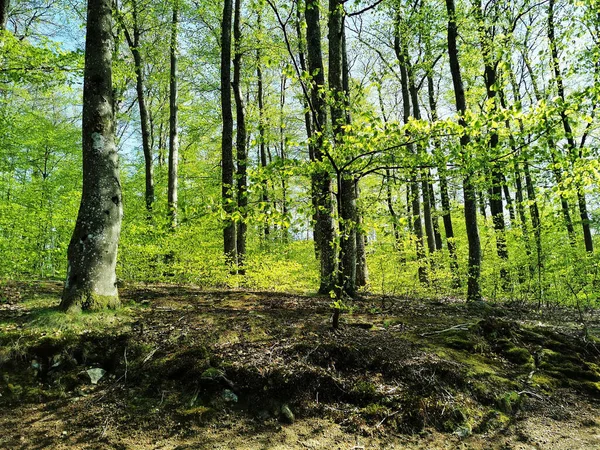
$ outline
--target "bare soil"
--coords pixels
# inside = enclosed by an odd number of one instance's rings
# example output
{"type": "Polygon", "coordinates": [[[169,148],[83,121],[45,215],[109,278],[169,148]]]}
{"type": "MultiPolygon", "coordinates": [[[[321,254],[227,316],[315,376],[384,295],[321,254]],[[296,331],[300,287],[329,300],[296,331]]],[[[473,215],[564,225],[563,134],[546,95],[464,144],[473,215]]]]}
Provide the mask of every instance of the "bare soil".
{"type": "Polygon", "coordinates": [[[330,329],[330,299],[269,292],[207,291],[187,286],[133,286],[121,290],[127,313],[96,321],[87,328],[55,330],[41,326],[51,317],[61,317],[53,308],[60,294],[60,283],[5,284],[0,293],[0,448],[21,449],[190,449],[195,448],[238,449],[393,449],[600,449],[600,316],[597,311],[580,311],[564,308],[538,310],[523,304],[468,305],[458,299],[430,300],[367,296],[354,302],[343,315],[340,330],[330,329]],[[106,372],[96,385],[91,382],[88,369],[101,369],[106,372]]]}

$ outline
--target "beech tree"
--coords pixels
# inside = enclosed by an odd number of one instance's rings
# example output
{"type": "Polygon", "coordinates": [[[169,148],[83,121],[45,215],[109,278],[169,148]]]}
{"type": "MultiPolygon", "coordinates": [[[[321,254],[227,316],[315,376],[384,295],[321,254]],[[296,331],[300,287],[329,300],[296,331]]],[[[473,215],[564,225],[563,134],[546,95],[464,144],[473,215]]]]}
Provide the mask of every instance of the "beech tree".
{"type": "Polygon", "coordinates": [[[87,10],[86,43],[84,79],[82,132],[83,146],[83,189],[77,220],[68,250],[68,264],[66,280],[60,308],[67,311],[90,310],[119,307],[120,303],[117,288],[116,269],[117,253],[123,212],[118,157],[115,144],[114,104],[112,78],[113,43],[112,0],[89,0],[87,10]]]}

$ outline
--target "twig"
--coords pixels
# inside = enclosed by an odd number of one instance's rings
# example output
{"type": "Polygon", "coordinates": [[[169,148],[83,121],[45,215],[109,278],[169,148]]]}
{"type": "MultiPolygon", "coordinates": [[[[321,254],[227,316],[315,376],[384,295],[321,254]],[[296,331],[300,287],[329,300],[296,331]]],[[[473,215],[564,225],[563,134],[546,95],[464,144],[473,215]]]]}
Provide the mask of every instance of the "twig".
{"type": "Polygon", "coordinates": [[[540,395],[536,393],[529,391],[523,390],[525,391],[522,391],[518,392],[518,395],[522,395],[525,394],[536,398],[540,400],[541,400],[545,399],[540,395]]]}
{"type": "Polygon", "coordinates": [[[387,415],[377,424],[376,428],[377,428],[383,424],[388,418],[392,417],[400,412],[400,410],[399,410],[387,415]]]}
{"type": "Polygon", "coordinates": [[[459,324],[446,329],[427,333],[421,333],[420,336],[423,337],[432,335],[436,335],[444,333],[450,331],[458,330],[465,331],[473,324],[469,323],[465,323],[463,324],[459,324]]]}

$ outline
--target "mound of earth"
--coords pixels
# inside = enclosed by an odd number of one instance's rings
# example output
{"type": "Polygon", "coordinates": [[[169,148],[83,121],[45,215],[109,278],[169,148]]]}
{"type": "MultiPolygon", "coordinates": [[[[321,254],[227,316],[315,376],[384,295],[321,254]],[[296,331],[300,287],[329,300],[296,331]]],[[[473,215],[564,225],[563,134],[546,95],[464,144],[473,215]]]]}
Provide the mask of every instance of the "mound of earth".
{"type": "Polygon", "coordinates": [[[566,309],[537,311],[522,305],[469,305],[452,298],[436,301],[369,296],[352,303],[352,313],[343,314],[340,330],[330,329],[330,299],[267,292],[205,291],[191,287],[159,286],[134,287],[121,291],[126,306],[122,311],[66,316],[54,309],[61,291],[59,283],[12,284],[0,298],[0,448],[346,448],[523,448],[583,449],[600,448],[600,339],[600,318],[596,310],[585,312],[585,327],[581,322],[583,312],[566,309]]]}

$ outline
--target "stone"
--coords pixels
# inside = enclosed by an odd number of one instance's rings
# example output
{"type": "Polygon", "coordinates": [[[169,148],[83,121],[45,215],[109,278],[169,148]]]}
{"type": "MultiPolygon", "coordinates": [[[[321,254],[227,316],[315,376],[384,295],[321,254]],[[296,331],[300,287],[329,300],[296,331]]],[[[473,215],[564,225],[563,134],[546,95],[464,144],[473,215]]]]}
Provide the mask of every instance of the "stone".
{"type": "Polygon", "coordinates": [[[93,368],[86,371],[88,375],[90,378],[92,384],[96,385],[100,379],[102,379],[106,372],[104,369],[100,368],[93,368]]]}

